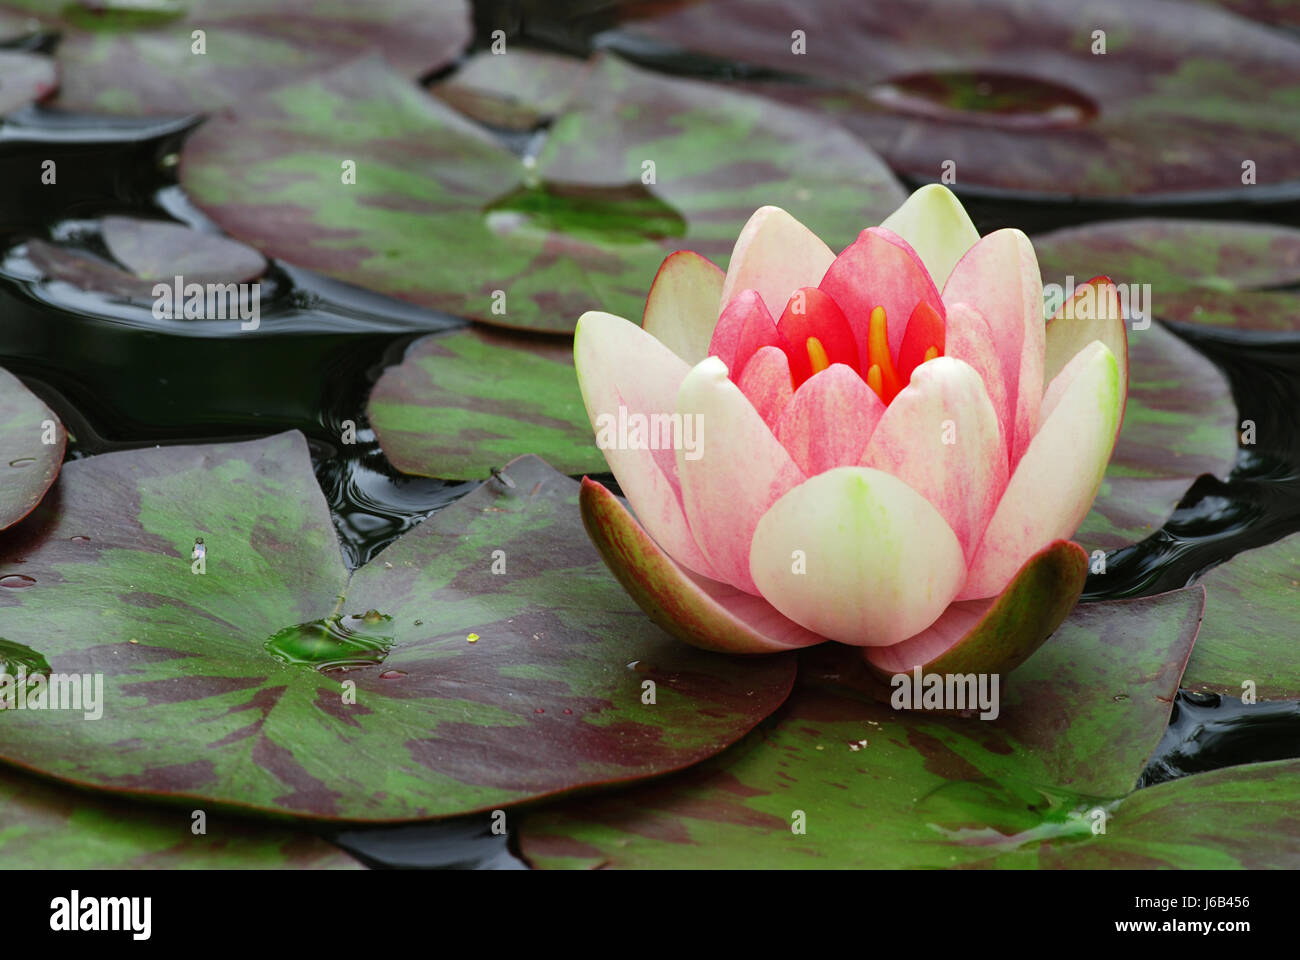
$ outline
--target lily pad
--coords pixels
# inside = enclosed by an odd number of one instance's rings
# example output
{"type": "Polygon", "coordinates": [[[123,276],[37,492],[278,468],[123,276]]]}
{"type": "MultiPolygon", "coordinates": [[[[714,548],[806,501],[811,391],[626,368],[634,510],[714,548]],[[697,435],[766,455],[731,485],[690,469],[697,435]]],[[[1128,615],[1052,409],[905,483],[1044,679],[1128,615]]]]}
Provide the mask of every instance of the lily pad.
{"type": "Polygon", "coordinates": [[[1158,304],[1160,318],[1171,322],[1257,335],[1280,335],[1292,337],[1300,333],[1300,295],[1292,292],[1257,292],[1198,290],[1188,292],[1167,294],[1161,297],[1158,304]]]}
{"type": "Polygon", "coordinates": [[[28,515],[42,499],[59,474],[67,439],[65,429],[57,416],[13,375],[0,368],[0,500],[0,530],[10,527],[28,515]]]}
{"type": "MultiPolygon", "coordinates": [[[[801,668],[800,682],[785,708],[739,746],[692,771],[637,791],[552,806],[526,815],[520,829],[521,851],[537,867],[867,867],[1036,866],[1075,846],[1108,844],[1123,835],[1121,803],[1105,836],[1092,836],[1093,812],[1130,793],[1164,730],[1180,674],[1195,637],[1204,595],[1197,587],[1143,599],[1081,605],[1045,645],[1008,678],[1000,696],[1000,716],[988,720],[899,711],[844,688],[841,674],[801,668]]],[[[802,662],[824,655],[817,647],[802,662]]]]}
{"type": "Polygon", "coordinates": [[[602,38],[604,45],[670,63],[684,49],[768,71],[751,85],[806,108],[829,111],[881,153],[896,171],[934,181],[954,162],[956,184],[1044,194],[1098,197],[1257,189],[1242,183],[1242,161],[1253,160],[1261,184],[1300,180],[1300,127],[1280,131],[1276,118],[1292,112],[1300,81],[1300,41],[1211,7],[1161,0],[1133,3],[1122,0],[1044,0],[1029,5],[1018,0],[891,0],[850,6],[831,0],[726,0],[705,5],[653,7],[654,16],[602,38]],[[1098,46],[1097,29],[1104,31],[1104,54],[1098,46]]]}
{"type": "Polygon", "coordinates": [[[254,280],[266,270],[267,262],[258,251],[227,238],[180,224],[109,215],[101,223],[103,240],[112,256],[143,281],[170,281],[178,275],[187,283],[239,283],[254,280]]]}
{"type": "Polygon", "coordinates": [[[577,383],[571,347],[554,339],[476,328],[423,337],[411,345],[401,363],[386,370],[376,384],[369,399],[368,416],[387,458],[402,473],[462,480],[482,478],[522,448],[534,451],[562,473],[577,474],[607,470],[603,455],[594,444],[592,430],[577,383]]]}
{"type": "Polygon", "coordinates": [[[142,279],[114,264],[83,250],[65,248],[39,239],[28,239],[25,244],[27,257],[49,282],[66,283],[81,290],[93,291],[115,297],[144,301],[151,300],[153,283],[142,279]]]}
{"type": "Polygon", "coordinates": [[[92,721],[76,710],[4,710],[0,758],[78,785],[333,820],[415,820],[485,810],[583,787],[629,781],[689,766],[727,747],[780,705],[793,683],[793,659],[742,660],[691,650],[653,627],[607,572],[584,534],[576,503],[578,485],[530,456],[417,527],[349,576],[301,434],[290,432],[254,442],[134,450],[74,461],[63,471],[58,498],[0,544],[0,577],[23,576],[25,589],[0,590],[4,639],[42,655],[53,674],[104,674],[103,716],[92,721]]]}
{"type": "Polygon", "coordinates": [[[1224,477],[1236,461],[1236,408],[1226,378],[1207,358],[1155,321],[1143,330],[1129,329],[1129,394],[1121,433],[1093,508],[1074,539],[1088,550],[1111,550],[1141,540],[1161,527],[1196,477],[1204,473],[1224,477]]]}
{"type": "Polygon", "coordinates": [[[189,808],[149,806],[72,790],[0,766],[0,869],[361,869],[361,864],[329,843],[309,833],[281,826],[263,825],[206,811],[205,834],[193,834],[192,812],[189,808]]]}
{"type": "Polygon", "coordinates": [[[531,130],[557,115],[569,104],[590,69],[590,62],[566,56],[525,49],[509,51],[508,55],[481,53],[469,58],[453,75],[432,88],[431,92],[460,112],[482,123],[511,130],[531,130]]]}
{"type": "Polygon", "coordinates": [[[686,247],[721,262],[727,258],[747,214],[767,203],[783,205],[834,246],[843,246],[865,225],[878,222],[904,199],[900,188],[872,151],[828,121],[704,84],[654,76],[608,58],[599,58],[549,131],[543,148],[526,163],[434,96],[412,87],[377,60],[362,60],[242,103],[196,132],[182,153],[181,180],[198,205],[229,234],[273,256],[431,308],[501,326],[570,333],[583,311],[598,308],[629,317],[640,317],[652,279],[666,254],[686,247]],[[355,183],[342,183],[345,162],[355,162],[355,183]]]}
{"type": "Polygon", "coordinates": [[[62,70],[57,105],[75,111],[139,114],[214,110],[312,74],[369,51],[380,51],[396,70],[413,79],[451,63],[471,39],[470,7],[465,0],[369,0],[365,3],[328,0],[188,0],[145,8],[139,3],[120,0],[4,0],[7,7],[38,15],[46,27],[61,32],[57,58],[62,70]]]}
{"type": "Polygon", "coordinates": [[[1149,218],[1112,221],[1062,229],[1034,237],[1034,247],[1045,283],[1062,283],[1070,274],[1078,281],[1102,273],[1121,283],[1151,284],[1153,306],[1158,314],[1166,308],[1166,295],[1191,290],[1227,290],[1283,286],[1300,282],[1300,229],[1262,224],[1149,218]]]}
{"type": "Polygon", "coordinates": [[[1242,698],[1248,683],[1258,699],[1300,699],[1300,641],[1296,631],[1297,613],[1300,609],[1300,535],[1295,535],[1240,554],[1203,575],[1198,581],[1206,587],[1208,600],[1200,640],[1187,670],[1184,686],[1242,698]]]}
{"type": "Polygon", "coordinates": [[[44,55],[19,51],[0,50],[0,117],[45,99],[58,87],[59,83],[54,60],[44,55]]]}

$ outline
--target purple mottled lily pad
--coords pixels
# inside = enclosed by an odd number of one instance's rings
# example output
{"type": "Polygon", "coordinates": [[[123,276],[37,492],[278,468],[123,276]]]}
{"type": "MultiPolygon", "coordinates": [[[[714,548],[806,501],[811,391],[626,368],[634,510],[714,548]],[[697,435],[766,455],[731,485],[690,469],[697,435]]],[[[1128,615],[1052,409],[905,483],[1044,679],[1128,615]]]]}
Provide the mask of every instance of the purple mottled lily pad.
{"type": "MultiPolygon", "coordinates": [[[[747,216],[763,204],[783,205],[837,248],[892,211],[904,199],[900,188],[873,152],[831,122],[705,84],[656,76],[604,56],[595,61],[549,130],[539,152],[522,159],[433,95],[411,86],[377,60],[358,61],[243,103],[194,133],[183,152],[180,178],[197,203],[229,234],[275,257],[429,307],[496,325],[568,334],[589,308],[639,318],[655,272],[666,255],[684,247],[725,262],[747,216]]],[[[489,58],[502,70],[528,70],[505,56],[489,58]]]]}
{"type": "Polygon", "coordinates": [[[469,59],[450,77],[434,86],[430,91],[463,114],[485,124],[510,130],[530,130],[561,113],[581,86],[590,68],[590,62],[566,56],[524,49],[510,51],[506,54],[481,53],[469,59]]]}
{"type": "Polygon", "coordinates": [[[400,363],[386,370],[373,388],[368,405],[368,418],[389,461],[403,473],[463,480],[484,478],[492,467],[502,465],[519,449],[531,449],[562,473],[577,474],[607,470],[603,454],[597,449],[574,371],[572,348],[555,339],[473,327],[465,330],[430,335],[413,343],[400,363]]]}
{"type": "Polygon", "coordinates": [[[10,527],[28,515],[41,501],[59,474],[67,439],[65,429],[57,416],[13,375],[0,368],[0,530],[10,527]]]}
{"type": "Polygon", "coordinates": [[[110,215],[101,222],[102,236],[110,254],[139,278],[148,281],[169,281],[180,275],[186,283],[239,283],[257,279],[268,267],[265,258],[257,251],[245,245],[218,235],[194,229],[182,224],[110,215]]]}
{"type": "Polygon", "coordinates": [[[880,152],[897,171],[928,181],[952,172],[956,184],[1045,194],[1102,197],[1206,191],[1244,191],[1243,160],[1251,160],[1260,184],[1300,180],[1300,127],[1277,123],[1291,111],[1300,83],[1300,40],[1211,7],[1164,0],[1035,0],[881,0],[867,4],[840,0],[723,0],[717,3],[652,8],[650,16],[604,38],[607,44],[644,56],[687,49],[770,71],[750,85],[810,110],[828,111],[880,152]]]}
{"type": "Polygon", "coordinates": [[[1300,535],[1292,535],[1279,541],[1240,554],[1198,578],[1207,589],[1207,604],[1200,642],[1188,668],[1184,683],[1189,689],[1210,691],[1237,697],[1251,695],[1258,699],[1300,699],[1300,641],[1296,633],[1297,612],[1300,608],[1300,535]]]}
{"type": "Polygon", "coordinates": [[[1071,274],[1078,282],[1098,274],[1106,274],[1119,283],[1150,284],[1153,305],[1160,311],[1168,294],[1203,289],[1220,291],[1283,286],[1300,282],[1300,229],[1265,224],[1150,218],[1118,220],[1062,229],[1034,237],[1034,247],[1045,283],[1063,283],[1071,274]]]}
{"type": "Polygon", "coordinates": [[[769,724],[733,749],[698,768],[634,792],[556,804],[525,816],[520,832],[522,853],[537,867],[889,867],[1038,866],[1088,844],[1103,849],[1123,832],[1118,825],[1140,774],[1164,731],[1180,676],[1196,636],[1204,595],[1197,587],[1148,598],[1082,605],[1001,687],[996,719],[901,710],[850,691],[838,669],[826,670],[822,647],[801,654],[801,674],[795,693],[769,724]],[[1097,809],[1115,819],[1106,835],[1093,835],[1097,809]]]}
{"type": "Polygon", "coordinates": [[[0,544],[0,579],[23,577],[23,589],[0,589],[0,626],[6,646],[43,659],[48,675],[103,674],[103,715],[92,721],[76,709],[3,711],[0,759],[76,784],[116,792],[164,796],[330,820],[414,820],[480,811],[586,787],[630,781],[690,766],[726,748],[785,701],[796,667],[790,656],[742,660],[692,650],[652,626],[608,573],[583,532],[577,505],[578,484],[528,456],[393,543],[367,565],[348,574],[302,436],[294,432],[246,443],[167,447],[107,454],[69,463],[57,493],[0,544]]]}
{"type": "Polygon", "coordinates": [[[47,98],[58,87],[58,78],[54,60],[44,55],[17,51],[0,51],[0,117],[47,98]]]}
{"type": "Polygon", "coordinates": [[[77,791],[0,766],[0,869],[334,869],[360,869],[362,864],[314,834],[275,825],[265,825],[224,815],[217,811],[204,811],[206,833],[195,834],[191,809],[174,806],[152,806],[77,791]]]}
{"type": "Polygon", "coordinates": [[[39,16],[44,27],[62,34],[56,57],[62,69],[57,104],[70,110],[133,114],[211,111],[331,67],[339,61],[380,50],[393,68],[412,79],[451,63],[471,39],[469,4],[463,0],[368,0],[364,3],[328,0],[196,0],[145,7],[138,3],[65,0],[4,0],[7,8],[39,16]]]}
{"type": "Polygon", "coordinates": [[[1173,323],[1253,334],[1278,335],[1294,335],[1300,332],[1300,296],[1293,292],[1273,292],[1200,290],[1167,294],[1160,298],[1158,306],[1160,318],[1173,323]]]}
{"type": "Polygon", "coordinates": [[[45,282],[66,283],[81,290],[95,291],[110,296],[144,301],[152,299],[152,282],[143,280],[122,268],[86,251],[66,248],[38,239],[26,241],[26,253],[29,260],[44,276],[45,282]]]}

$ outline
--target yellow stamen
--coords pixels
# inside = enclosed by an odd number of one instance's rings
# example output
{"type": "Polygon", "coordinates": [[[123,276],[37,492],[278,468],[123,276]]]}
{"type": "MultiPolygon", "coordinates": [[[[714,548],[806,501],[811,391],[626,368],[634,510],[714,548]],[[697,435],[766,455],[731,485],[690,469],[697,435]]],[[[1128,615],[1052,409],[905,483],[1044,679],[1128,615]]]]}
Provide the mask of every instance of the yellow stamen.
{"type": "Polygon", "coordinates": [[[884,400],[882,384],[881,371],[879,365],[872,365],[867,372],[866,381],[869,387],[880,396],[884,400]]]}
{"type": "Polygon", "coordinates": [[[806,347],[813,375],[828,368],[830,364],[825,348],[816,337],[808,337],[806,341],[806,347]]]}
{"type": "Polygon", "coordinates": [[[869,318],[868,341],[868,361],[871,366],[879,368],[880,386],[876,391],[886,403],[890,402],[902,387],[894,367],[889,349],[886,314],[883,307],[877,306],[871,312],[869,318]]]}
{"type": "Polygon", "coordinates": [[[938,348],[935,346],[931,346],[926,351],[922,362],[926,362],[936,358],[939,354],[938,348]]]}

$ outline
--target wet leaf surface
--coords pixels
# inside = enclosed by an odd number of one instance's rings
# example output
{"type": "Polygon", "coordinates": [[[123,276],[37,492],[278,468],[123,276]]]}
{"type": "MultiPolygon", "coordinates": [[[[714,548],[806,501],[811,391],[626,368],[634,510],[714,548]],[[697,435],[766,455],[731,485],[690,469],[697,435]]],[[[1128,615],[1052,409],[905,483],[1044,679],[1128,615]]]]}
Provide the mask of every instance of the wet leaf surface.
{"type": "Polygon", "coordinates": [[[577,382],[570,345],[565,341],[474,327],[430,336],[413,343],[400,364],[387,368],[370,394],[368,417],[390,462],[403,473],[452,479],[477,479],[507,462],[520,449],[533,451],[562,473],[577,474],[607,470],[604,457],[596,446],[577,382]]]}
{"type": "Polygon", "coordinates": [[[794,677],[792,658],[737,659],[693,651],[652,627],[612,578],[583,534],[576,503],[578,484],[529,457],[407,534],[349,577],[299,433],[245,443],[165,447],[97,456],[69,463],[56,490],[26,523],[0,542],[0,577],[28,577],[23,589],[0,589],[0,617],[6,642],[28,646],[47,661],[52,674],[104,673],[104,714],[92,722],[77,710],[5,710],[0,758],[76,784],[326,819],[408,821],[482,810],[587,786],[628,781],[689,766],[729,746],[784,701],[794,677]],[[644,681],[653,681],[657,703],[643,703],[644,681]]]}
{"type": "Polygon", "coordinates": [[[0,115],[6,115],[45,99],[57,88],[59,80],[54,60],[44,55],[17,51],[0,50],[0,115]]]}
{"type": "Polygon", "coordinates": [[[205,835],[193,834],[192,811],[187,807],[145,805],[71,789],[0,766],[0,869],[360,869],[361,863],[315,835],[282,826],[265,825],[207,812],[205,835]]]}
{"type": "Polygon", "coordinates": [[[1276,118],[1290,110],[1300,84],[1300,40],[1207,6],[1157,0],[1136,4],[1118,0],[1045,0],[1031,4],[1010,0],[891,0],[869,4],[780,0],[727,0],[673,8],[602,39],[606,44],[670,66],[686,51],[722,58],[716,69],[724,77],[734,72],[730,60],[765,72],[750,85],[803,107],[829,112],[878,150],[899,173],[934,181],[953,162],[958,184],[1059,196],[1106,197],[1203,191],[1228,193],[1256,188],[1243,186],[1243,157],[1254,160],[1260,184],[1300,180],[1300,128],[1279,133],[1276,118]],[[1104,53],[1096,51],[1096,29],[1104,29],[1104,53]],[[801,30],[806,51],[796,53],[795,29],[801,30]]]}
{"type": "Polygon", "coordinates": [[[361,61],[248,101],[205,125],[189,140],[182,158],[181,179],[196,201],[225,231],[268,254],[426,306],[498,325],[569,334],[583,311],[595,308],[638,319],[654,274],[666,254],[685,247],[724,263],[747,216],[764,203],[785,206],[838,249],[901,204],[902,191],[873,152],[834,125],[767,102],[702,84],[650,75],[611,58],[599,58],[528,165],[487,132],[374,60],[361,61]],[[355,161],[356,183],[342,183],[344,161],[355,161]]]}
{"type": "Polygon", "coordinates": [[[140,114],[215,110],[333,66],[336,62],[381,49],[393,68],[413,79],[450,63],[471,39],[470,6],[463,0],[368,0],[364,3],[333,0],[189,0],[170,9],[141,10],[139,4],[113,2],[91,5],[70,0],[5,0],[9,11],[36,14],[46,28],[63,34],[56,53],[61,72],[58,105],[73,111],[140,114]],[[202,31],[203,52],[197,52],[195,30],[202,31]]]}
{"type": "Polygon", "coordinates": [[[1297,613],[1300,609],[1300,535],[1293,535],[1272,544],[1241,553],[1199,578],[1207,591],[1206,614],[1198,646],[1188,666],[1184,686],[1242,698],[1248,680],[1258,699],[1300,699],[1300,639],[1296,632],[1297,613]]]}
{"type": "Polygon", "coordinates": [[[1151,598],[1082,605],[1046,644],[1006,680],[996,720],[900,712],[850,691],[845,670],[825,661],[826,650],[817,647],[802,656],[800,682],[786,706],[736,748],[696,769],[634,792],[553,805],[524,817],[520,849],[533,866],[700,867],[869,867],[1036,866],[1085,843],[1102,849],[1121,835],[1122,803],[1106,836],[1092,836],[1093,810],[1128,794],[1164,730],[1180,674],[1195,638],[1203,594],[1195,587],[1151,598]],[[801,812],[807,832],[791,831],[801,812]]]}
{"type": "Polygon", "coordinates": [[[58,417],[19,380],[7,371],[0,368],[0,530],[10,527],[29,514],[44,496],[59,474],[67,438],[65,430],[58,417]]]}

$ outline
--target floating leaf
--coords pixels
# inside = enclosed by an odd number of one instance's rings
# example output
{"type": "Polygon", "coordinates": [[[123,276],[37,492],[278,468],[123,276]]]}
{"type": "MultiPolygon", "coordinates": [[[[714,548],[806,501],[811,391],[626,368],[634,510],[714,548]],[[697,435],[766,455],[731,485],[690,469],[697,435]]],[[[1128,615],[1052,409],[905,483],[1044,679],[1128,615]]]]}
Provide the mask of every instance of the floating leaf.
{"type": "Polygon", "coordinates": [[[183,277],[186,283],[240,283],[256,279],[266,270],[267,262],[258,251],[230,239],[181,224],[109,215],[101,223],[103,239],[111,255],[141,279],[148,281],[170,281],[177,276],[183,277]]]}
{"type": "Polygon", "coordinates": [[[1297,613],[1300,609],[1300,535],[1293,535],[1266,546],[1243,552],[1198,579],[1207,589],[1205,620],[1196,652],[1188,666],[1184,686],[1242,698],[1249,680],[1258,699],[1300,699],[1300,641],[1296,634],[1297,613]]]}
{"type": "Polygon", "coordinates": [[[432,95],[413,87],[375,60],[360,61],[247,101],[205,125],[188,141],[182,158],[181,179],[197,203],[228,233],[276,257],[428,307],[502,326],[570,333],[582,312],[596,308],[640,318],[648,289],[664,256],[684,247],[725,262],[747,215],[765,203],[785,206],[837,248],[846,244],[865,226],[881,221],[904,197],[876,155],[832,123],[709,85],[657,77],[602,57],[592,67],[530,166],[432,95]],[[346,162],[355,162],[355,183],[341,183],[346,162]]]}
{"type": "Polygon", "coordinates": [[[1158,308],[1161,319],[1177,323],[1217,328],[1252,334],[1289,335],[1300,333],[1300,295],[1290,292],[1258,292],[1198,290],[1189,292],[1166,294],[1159,299],[1158,308]]]}
{"type": "Polygon", "coordinates": [[[864,867],[1033,866],[1084,843],[1103,845],[1122,835],[1123,804],[1108,835],[1093,837],[1091,811],[1129,793],[1164,730],[1180,674],[1195,637],[1204,594],[1194,587],[1149,598],[1081,605],[1046,644],[1006,680],[996,720],[901,712],[848,691],[839,674],[808,668],[809,660],[825,656],[821,647],[804,653],[800,685],[773,721],[732,750],[690,772],[635,791],[561,804],[524,816],[520,850],[535,866],[700,867],[864,867]]]}
{"type": "Polygon", "coordinates": [[[589,62],[565,56],[524,49],[510,51],[508,56],[480,53],[470,58],[449,78],[433,87],[431,92],[460,112],[483,123],[512,130],[530,130],[558,114],[568,105],[590,68],[589,62]]]}
{"type": "Polygon", "coordinates": [[[484,478],[490,469],[506,463],[519,448],[533,450],[563,474],[606,471],[605,459],[597,447],[577,383],[570,345],[556,340],[475,328],[427,336],[411,345],[401,363],[386,370],[371,393],[367,415],[390,462],[403,473],[462,480],[484,478]]]}
{"type": "Polygon", "coordinates": [[[1225,290],[1282,286],[1300,282],[1300,229],[1262,224],[1152,218],[1111,221],[1067,228],[1034,237],[1034,246],[1045,283],[1063,283],[1068,275],[1076,278],[1076,283],[1102,273],[1121,283],[1150,284],[1152,305],[1161,316],[1169,294],[1191,290],[1225,290]]]}
{"type": "Polygon", "coordinates": [[[97,292],[115,297],[144,301],[152,299],[152,282],[144,280],[117,266],[86,251],[61,247],[39,239],[29,239],[25,244],[27,256],[47,281],[66,283],[80,290],[97,292]]]}
{"type": "Polygon", "coordinates": [[[528,457],[405,535],[349,578],[300,433],[244,443],[167,447],[101,455],[69,463],[60,481],[60,496],[0,544],[0,578],[17,573],[33,580],[24,589],[0,590],[4,638],[39,652],[55,674],[104,673],[104,716],[91,722],[74,710],[5,710],[0,757],[65,781],[117,791],[193,799],[323,819],[384,820],[435,818],[481,810],[587,786],[633,780],[689,766],[727,747],[785,700],[795,674],[792,658],[736,659],[692,650],[652,626],[607,572],[583,532],[576,503],[578,484],[528,457]]]}
{"type": "Polygon", "coordinates": [[[25,52],[0,50],[0,115],[5,115],[44,99],[52,93],[59,84],[54,61],[48,56],[25,52]]]}
{"type": "Polygon", "coordinates": [[[655,6],[655,17],[601,38],[605,46],[672,64],[683,48],[769,72],[750,85],[807,108],[829,111],[881,153],[896,171],[934,181],[954,162],[959,185],[1090,197],[1182,192],[1255,190],[1243,185],[1243,158],[1253,160],[1260,184],[1300,180],[1300,125],[1281,130],[1276,118],[1292,113],[1300,82],[1300,41],[1209,7],[1162,1],[1092,0],[1082,5],[1075,0],[890,0],[852,5],[830,0],[725,0],[711,4],[655,6]],[[792,29],[797,27],[806,49],[799,51],[792,29]]]}
{"type": "Polygon", "coordinates": [[[359,869],[361,864],[329,843],[309,833],[278,826],[255,824],[206,810],[207,834],[194,835],[190,808],[142,805],[76,791],[0,767],[0,868],[11,869],[359,869]]]}
{"type": "Polygon", "coordinates": [[[142,9],[139,3],[110,0],[93,4],[71,0],[4,0],[7,6],[36,14],[62,35],[57,54],[62,70],[57,104],[69,110],[137,114],[214,110],[321,71],[341,61],[375,49],[406,77],[418,77],[450,63],[471,39],[469,5],[463,0],[369,0],[365,3],[330,0],[194,0],[142,9]]]}
{"type": "Polygon", "coordinates": [[[66,444],[66,432],[58,417],[13,375],[0,368],[0,530],[10,527],[29,514],[42,499],[59,474],[66,444]]]}

